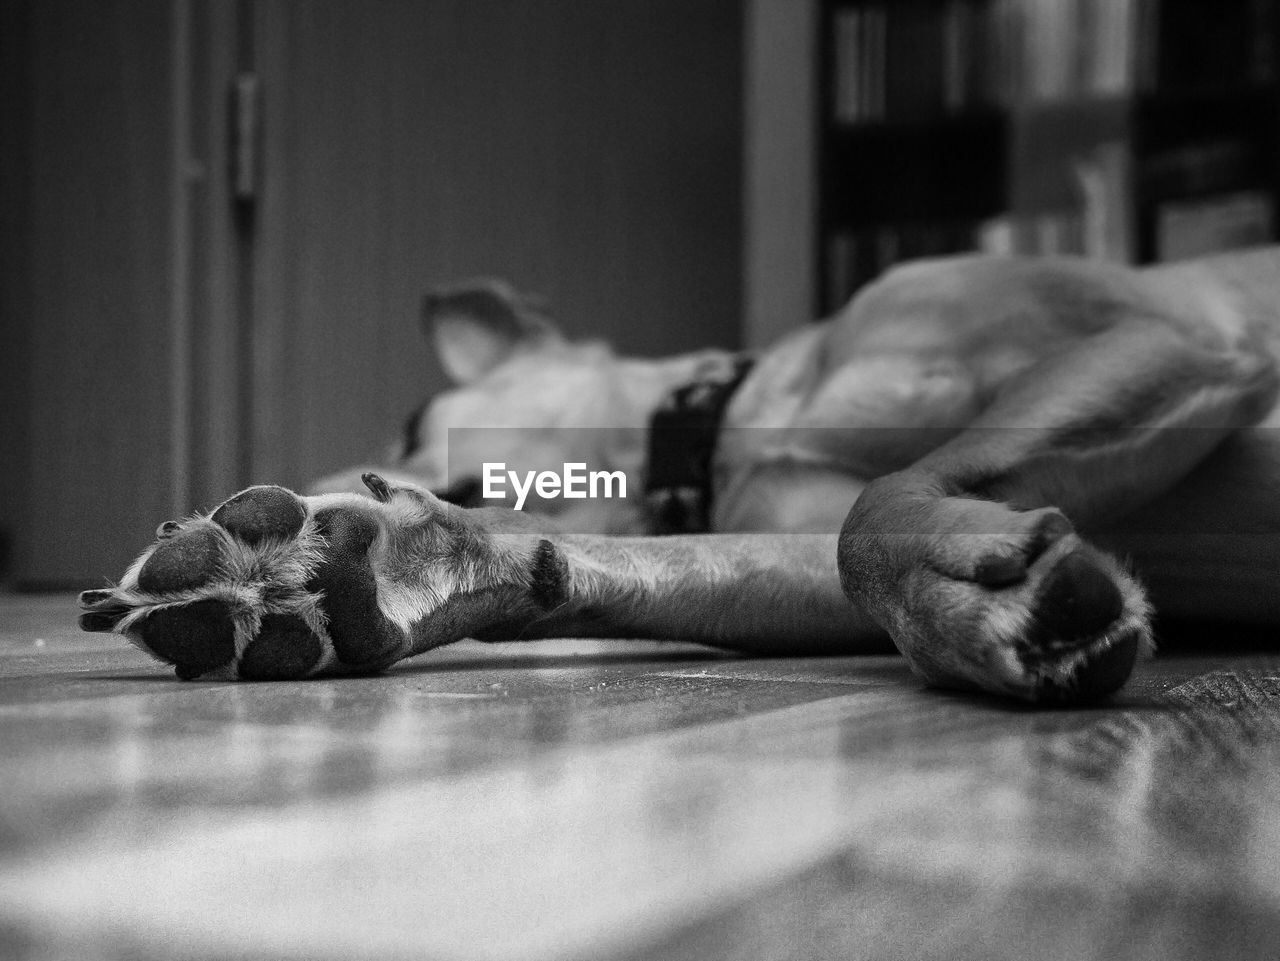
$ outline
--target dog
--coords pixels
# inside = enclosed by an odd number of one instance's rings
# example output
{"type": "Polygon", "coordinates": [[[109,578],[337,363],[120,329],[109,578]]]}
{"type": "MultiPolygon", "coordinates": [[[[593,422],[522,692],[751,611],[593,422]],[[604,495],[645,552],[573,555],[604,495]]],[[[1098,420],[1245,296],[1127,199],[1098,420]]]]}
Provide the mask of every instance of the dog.
{"type": "Polygon", "coordinates": [[[1280,621],[1280,443],[1276,442],[1280,308],[1280,249],[1261,249],[1143,270],[1079,260],[961,256],[908,263],[889,270],[829,319],[803,327],[751,360],[716,349],[660,360],[618,357],[604,345],[567,340],[537,304],[496,281],[466,285],[428,295],[423,315],[454,386],[418,413],[393,463],[330,477],[304,497],[277,486],[249,487],[208,514],[166,524],[115,586],[81,595],[83,629],[120,632],[188,679],[281,679],[374,671],[466,636],[491,641],[568,636],[678,638],[760,655],[853,654],[896,648],[926,683],[1048,705],[1095,700],[1116,692],[1153,645],[1153,608],[1171,616],[1263,622],[1280,621]],[[586,464],[639,483],[670,470],[653,460],[663,416],[690,406],[705,441],[708,417],[689,399],[711,394],[710,452],[668,485],[616,500],[533,497],[521,512],[475,496],[485,463],[586,464]],[[675,507],[693,533],[652,534],[675,507]]]}

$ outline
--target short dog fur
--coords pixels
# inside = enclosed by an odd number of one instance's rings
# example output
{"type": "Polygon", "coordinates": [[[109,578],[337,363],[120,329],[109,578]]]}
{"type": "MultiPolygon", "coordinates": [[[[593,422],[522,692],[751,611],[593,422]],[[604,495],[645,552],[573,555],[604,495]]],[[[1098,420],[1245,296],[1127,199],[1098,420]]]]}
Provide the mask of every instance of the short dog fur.
{"type": "Polygon", "coordinates": [[[209,514],[167,524],[115,587],[83,594],[83,628],[121,632],[188,678],[249,679],[373,671],[463,637],[496,640],[574,635],[682,639],[762,654],[852,654],[895,646],[919,675],[932,684],[1054,704],[1099,698],[1117,690],[1152,646],[1152,605],[1173,616],[1271,622],[1280,621],[1280,445],[1275,438],[1280,326],[1280,250],[1264,249],[1142,271],[1076,260],[958,257],[896,267],[827,321],[805,327],[763,353],[731,400],[717,446],[711,535],[648,537],[642,499],[541,502],[534,511],[459,506],[431,493],[500,459],[530,468],[573,461],[643,477],[645,425],[668,392],[731,359],[718,350],[659,360],[621,358],[601,344],[568,342],[536,306],[499,282],[465,285],[428,296],[425,319],[455,386],[425,408],[395,462],[327,478],[307,497],[276,487],[250,487],[209,514]],[[509,427],[500,433],[464,432],[447,446],[448,427],[509,427]],[[353,493],[359,477],[373,497],[353,493]]]}

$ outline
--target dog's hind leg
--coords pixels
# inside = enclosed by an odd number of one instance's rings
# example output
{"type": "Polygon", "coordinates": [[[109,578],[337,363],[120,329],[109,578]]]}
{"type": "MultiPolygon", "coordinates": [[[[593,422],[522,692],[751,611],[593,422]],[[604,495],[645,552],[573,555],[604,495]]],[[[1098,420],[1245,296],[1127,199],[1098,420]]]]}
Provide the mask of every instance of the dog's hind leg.
{"type": "Polygon", "coordinates": [[[1107,695],[1125,682],[1137,655],[1150,646],[1149,607],[1140,588],[1118,562],[1084,542],[1075,531],[1092,532],[1169,490],[1233,430],[1260,420],[1275,400],[1276,378],[1271,357],[1250,347],[1212,343],[1155,319],[1133,318],[1047,358],[1002,388],[972,426],[906,470],[876,480],[864,492],[842,527],[839,552],[840,573],[847,595],[883,625],[915,669],[932,683],[1003,693],[1035,701],[1056,702],[1107,695]]]}

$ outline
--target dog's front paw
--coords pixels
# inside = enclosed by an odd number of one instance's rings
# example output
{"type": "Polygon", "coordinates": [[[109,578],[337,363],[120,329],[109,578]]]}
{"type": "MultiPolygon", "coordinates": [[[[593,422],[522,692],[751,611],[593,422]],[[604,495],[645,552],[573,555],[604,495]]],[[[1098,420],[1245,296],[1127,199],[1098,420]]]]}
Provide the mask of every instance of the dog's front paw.
{"type": "Polygon", "coordinates": [[[1080,540],[1065,517],[1052,509],[1020,511],[989,501],[941,496],[890,477],[869,486],[846,520],[840,539],[839,564],[844,591],[882,624],[914,669],[929,682],[942,686],[983,690],[1043,704],[1095,700],[1115,692],[1127,680],[1138,657],[1151,651],[1150,608],[1140,586],[1117,561],[1080,540]]]}
{"type": "Polygon", "coordinates": [[[150,654],[174,666],[179,678],[268,680],[378,671],[409,655],[476,633],[517,612],[540,606],[528,599],[530,581],[549,563],[529,536],[491,530],[421,490],[392,487],[375,474],[365,480],[375,499],[348,494],[301,497],[281,487],[255,486],[232,497],[209,515],[160,525],[156,543],[136,560],[116,587],[82,593],[82,629],[120,632],[150,654]]]}

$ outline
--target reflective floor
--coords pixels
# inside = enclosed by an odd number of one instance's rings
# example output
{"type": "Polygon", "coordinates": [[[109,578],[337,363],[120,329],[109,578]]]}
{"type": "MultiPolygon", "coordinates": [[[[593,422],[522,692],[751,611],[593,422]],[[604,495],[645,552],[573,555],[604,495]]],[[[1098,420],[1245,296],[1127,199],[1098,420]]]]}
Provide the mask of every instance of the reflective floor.
{"type": "Polygon", "coordinates": [[[77,633],[73,598],[0,598],[0,959],[600,959],[641,958],[1266,958],[1280,942],[1280,658],[1246,650],[1211,657],[1186,651],[1148,663],[1119,700],[1103,709],[1039,713],[923,689],[896,658],[759,660],[729,658],[705,649],[639,642],[462,643],[370,679],[241,685],[185,683],[118,639],[77,633]]]}

